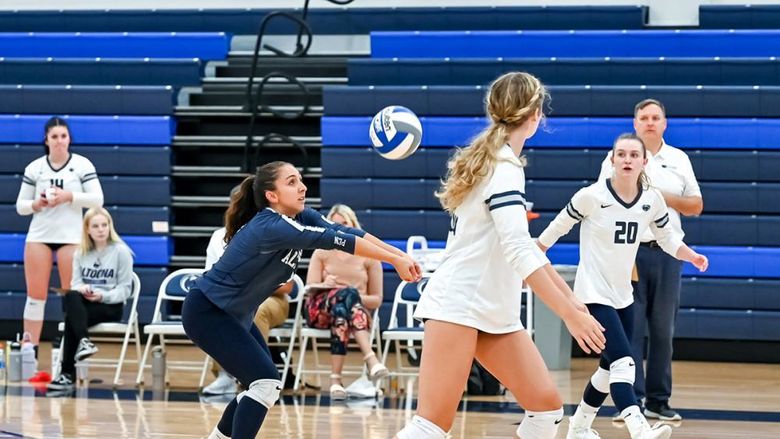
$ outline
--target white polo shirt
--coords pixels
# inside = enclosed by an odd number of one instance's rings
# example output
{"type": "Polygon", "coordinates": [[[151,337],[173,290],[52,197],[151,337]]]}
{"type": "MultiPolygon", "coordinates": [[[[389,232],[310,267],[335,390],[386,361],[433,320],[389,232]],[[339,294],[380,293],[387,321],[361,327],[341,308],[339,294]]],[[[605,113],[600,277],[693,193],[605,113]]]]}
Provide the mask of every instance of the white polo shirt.
{"type": "MultiPolygon", "coordinates": [[[[689,197],[694,196],[701,197],[701,191],[693,170],[690,160],[686,153],[680,149],[667,144],[662,139],[662,145],[657,154],[653,156],[648,150],[647,154],[648,163],[645,169],[650,181],[650,186],[655,189],[678,196],[689,197]]],[[[685,234],[681,226],[680,213],[671,207],[667,207],[670,214],[670,225],[681,240],[685,234]]],[[[602,164],[599,181],[603,181],[612,177],[613,167],[610,159],[613,150],[610,150],[602,164]]],[[[641,236],[641,242],[645,242],[657,240],[651,229],[647,229],[641,236]]]]}

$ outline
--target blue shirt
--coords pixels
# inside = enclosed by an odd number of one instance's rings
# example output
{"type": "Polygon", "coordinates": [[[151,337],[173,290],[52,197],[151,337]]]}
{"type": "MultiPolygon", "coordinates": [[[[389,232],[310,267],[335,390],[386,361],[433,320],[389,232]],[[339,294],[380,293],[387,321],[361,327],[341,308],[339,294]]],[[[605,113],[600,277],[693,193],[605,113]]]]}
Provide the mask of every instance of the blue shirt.
{"type": "Polygon", "coordinates": [[[266,208],[257,213],[251,220],[234,235],[216,264],[195,281],[195,285],[214,304],[239,320],[249,326],[259,305],[279,287],[290,279],[296,271],[303,249],[337,249],[354,254],[356,236],[364,236],[365,232],[333,223],[311,208],[307,208],[294,218],[287,217],[270,208],[266,208]]]}

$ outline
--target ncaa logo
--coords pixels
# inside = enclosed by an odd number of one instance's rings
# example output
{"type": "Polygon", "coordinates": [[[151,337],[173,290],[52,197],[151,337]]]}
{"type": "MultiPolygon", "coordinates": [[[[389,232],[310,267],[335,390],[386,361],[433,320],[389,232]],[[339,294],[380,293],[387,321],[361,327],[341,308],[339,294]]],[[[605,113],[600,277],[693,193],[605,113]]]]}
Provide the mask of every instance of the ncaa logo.
{"type": "Polygon", "coordinates": [[[645,212],[649,211],[649,210],[651,206],[647,204],[646,204],[642,206],[643,211],[645,211],[645,212]]]}

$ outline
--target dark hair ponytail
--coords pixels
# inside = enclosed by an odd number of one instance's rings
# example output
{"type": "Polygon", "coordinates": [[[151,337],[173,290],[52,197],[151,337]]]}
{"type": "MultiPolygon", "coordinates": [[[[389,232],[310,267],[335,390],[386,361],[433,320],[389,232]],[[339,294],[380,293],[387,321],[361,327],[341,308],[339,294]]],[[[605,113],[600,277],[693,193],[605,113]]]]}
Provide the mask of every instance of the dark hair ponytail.
{"type": "Polygon", "coordinates": [[[280,167],[290,164],[282,161],[274,161],[259,167],[255,175],[245,178],[235,191],[231,195],[230,204],[225,214],[224,220],[226,231],[224,242],[228,243],[242,227],[246,224],[261,210],[269,206],[268,200],[265,196],[265,191],[276,189],[274,184],[280,167]]]}
{"type": "Polygon", "coordinates": [[[47,120],[44,129],[44,146],[45,154],[48,156],[50,152],[49,146],[46,143],[49,131],[54,127],[61,126],[67,130],[70,136],[70,130],[68,125],[66,121],[62,118],[58,116],[53,116],[47,120]]]}

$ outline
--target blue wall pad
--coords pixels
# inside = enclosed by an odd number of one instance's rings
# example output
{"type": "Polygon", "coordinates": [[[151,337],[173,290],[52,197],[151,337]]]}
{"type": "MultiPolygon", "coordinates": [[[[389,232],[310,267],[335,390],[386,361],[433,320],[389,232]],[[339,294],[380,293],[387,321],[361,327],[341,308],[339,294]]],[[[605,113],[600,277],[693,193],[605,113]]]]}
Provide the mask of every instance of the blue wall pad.
{"type": "MultiPolygon", "coordinates": [[[[439,178],[446,174],[446,163],[454,149],[430,148],[420,148],[410,157],[401,161],[385,160],[370,148],[327,147],[321,150],[322,176],[327,177],[366,177],[439,178]]],[[[686,150],[699,181],[780,182],[780,152],[747,150],[737,151],[707,150],[686,150]]],[[[528,162],[525,170],[526,178],[592,180],[597,178],[607,152],[603,149],[559,149],[531,147],[522,151],[528,162]]]]}
{"type": "MultiPolygon", "coordinates": [[[[135,145],[170,145],[175,129],[175,121],[169,116],[67,116],[72,138],[80,144],[135,145]]],[[[0,115],[0,143],[41,143],[43,127],[50,116],[38,115],[0,115]]]]}
{"type": "Polygon", "coordinates": [[[780,341],[780,312],[762,311],[756,311],[693,309],[681,309],[678,316],[675,334],[675,338],[743,340],[780,341]]]}
{"type": "Polygon", "coordinates": [[[73,58],[101,57],[110,58],[197,58],[205,61],[226,59],[230,44],[230,37],[223,32],[211,33],[177,33],[173,32],[163,33],[66,33],[47,32],[43,33],[0,33],[0,57],[25,57],[29,58],[44,57],[73,58]]]}
{"type": "MultiPolygon", "coordinates": [[[[592,117],[617,116],[633,116],[634,105],[643,99],[654,98],[664,103],[669,117],[758,117],[767,118],[780,116],[780,87],[718,86],[565,86],[553,85],[548,88],[552,96],[550,116],[588,116],[592,117]]],[[[324,112],[330,116],[353,116],[372,115],[388,105],[401,105],[413,109],[418,116],[480,116],[484,114],[484,100],[487,89],[483,86],[324,86],[323,91],[324,112]]]]}
{"type": "MultiPolygon", "coordinates": [[[[74,153],[84,156],[92,162],[100,176],[105,175],[170,175],[172,155],[169,146],[158,147],[154,146],[82,146],[74,145],[69,149],[74,153]]],[[[22,173],[25,167],[32,161],[43,155],[43,147],[39,145],[0,145],[0,173],[22,173]]]]}
{"type": "Polygon", "coordinates": [[[438,57],[461,58],[509,57],[515,58],[564,57],[592,58],[597,57],[766,57],[775,56],[780,39],[780,31],[766,30],[584,30],[580,31],[505,31],[371,32],[371,56],[377,58],[415,58],[438,57]]]}
{"type": "Polygon", "coordinates": [[[174,103],[173,96],[173,88],[169,86],[95,86],[79,85],[75,86],[15,85],[0,85],[0,113],[21,114],[79,114],[98,115],[102,114],[115,115],[172,115],[174,103]]]}
{"type": "MultiPolygon", "coordinates": [[[[159,177],[99,176],[104,195],[105,205],[166,206],[170,206],[171,196],[170,177],[159,177]]],[[[21,174],[14,175],[0,175],[0,203],[15,203],[21,183],[21,174]]]]}
{"type": "MultiPolygon", "coordinates": [[[[672,145],[678,145],[689,148],[724,149],[776,149],[780,146],[775,139],[780,138],[780,119],[700,119],[678,118],[669,120],[665,140],[672,145]]],[[[577,148],[590,147],[610,147],[619,134],[633,131],[632,118],[561,118],[550,117],[527,142],[526,146],[569,147],[577,148]]],[[[429,147],[464,145],[488,124],[484,117],[422,117],[421,121],[423,129],[422,145],[429,147]]],[[[370,146],[368,131],[371,117],[322,117],[322,146],[370,146]]]]}
{"type": "Polygon", "coordinates": [[[723,279],[717,278],[706,278],[690,277],[683,280],[680,306],[684,308],[707,308],[730,309],[759,310],[780,310],[780,281],[773,280],[727,278],[723,279]]]}
{"type": "MultiPolygon", "coordinates": [[[[130,235],[121,237],[135,253],[134,262],[137,265],[162,266],[167,266],[170,258],[172,244],[167,236],[135,236],[130,235]]],[[[0,262],[6,263],[10,262],[14,262],[18,263],[23,261],[25,234],[0,234],[0,262]]]]}
{"type": "Polygon", "coordinates": [[[780,5],[750,4],[720,5],[702,5],[699,6],[699,27],[713,29],[776,29],[780,27],[780,5]]]}
{"type": "MultiPolygon", "coordinates": [[[[152,227],[152,222],[164,222],[168,223],[171,220],[169,207],[105,206],[113,217],[117,231],[120,235],[131,234],[141,235],[148,234],[148,235],[155,234],[152,227]]],[[[26,233],[29,227],[31,216],[22,216],[17,214],[15,205],[11,204],[0,204],[0,233],[26,233]]]]}
{"type": "MultiPolygon", "coordinates": [[[[309,10],[308,21],[315,34],[366,34],[373,30],[437,30],[460,29],[464,30],[545,29],[641,29],[646,22],[648,10],[646,6],[609,6],[450,7],[380,8],[313,8],[309,10]]],[[[280,10],[300,14],[301,9],[191,9],[117,10],[4,11],[0,13],[0,28],[7,32],[125,32],[146,32],[163,31],[192,32],[223,31],[238,34],[255,34],[262,19],[270,12],[280,10]]],[[[293,28],[287,20],[270,21],[267,34],[290,34],[293,28]]]]}
{"type": "MultiPolygon", "coordinates": [[[[24,292],[26,289],[23,264],[19,263],[12,263],[10,264],[0,264],[0,291],[24,292]]],[[[156,297],[160,285],[167,274],[167,268],[161,267],[152,267],[134,266],[134,272],[139,275],[142,287],[141,294],[147,296],[156,297]]],[[[60,286],[59,276],[55,265],[50,276],[50,285],[58,287],[60,286]]]]}
{"type": "Polygon", "coordinates": [[[356,58],[348,61],[349,85],[486,85],[502,74],[511,71],[526,71],[538,77],[547,85],[676,85],[747,85],[780,85],[780,59],[773,57],[760,58],[618,58],[564,58],[520,59],[516,58],[448,59],[386,59],[356,58]]]}
{"type": "Polygon", "coordinates": [[[200,85],[204,62],[194,59],[58,59],[0,58],[0,83],[9,84],[82,85],[170,85],[176,87],[191,85],[200,85]]]}
{"type": "MultiPolygon", "coordinates": [[[[21,320],[26,300],[26,294],[19,292],[6,292],[0,294],[0,320],[21,320]]],[[[63,320],[62,304],[61,297],[55,294],[49,294],[46,304],[44,320],[50,322],[59,322],[63,320]]],[[[139,322],[142,324],[150,323],[156,301],[156,297],[148,297],[142,289],[142,295],[139,299],[137,310],[139,314],[139,322]]],[[[129,306],[124,307],[125,320],[129,313],[129,306]]],[[[146,288],[143,284],[141,289],[146,288]]]]}

